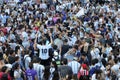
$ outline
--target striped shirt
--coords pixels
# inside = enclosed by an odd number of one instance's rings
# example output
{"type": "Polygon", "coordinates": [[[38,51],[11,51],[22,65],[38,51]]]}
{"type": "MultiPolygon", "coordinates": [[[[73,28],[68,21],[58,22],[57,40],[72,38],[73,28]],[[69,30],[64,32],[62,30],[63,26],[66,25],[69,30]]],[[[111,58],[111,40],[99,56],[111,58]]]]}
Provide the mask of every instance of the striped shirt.
{"type": "Polygon", "coordinates": [[[85,70],[80,70],[80,75],[83,75],[81,76],[85,75],[89,75],[89,71],[85,70]]]}
{"type": "Polygon", "coordinates": [[[77,76],[79,79],[83,76],[89,76],[89,71],[83,69],[79,71],[77,75],[77,76]]]}
{"type": "Polygon", "coordinates": [[[44,72],[43,72],[45,68],[44,67],[44,66],[37,63],[34,63],[33,66],[34,66],[34,70],[36,70],[37,74],[38,80],[42,80],[43,78],[44,72]]]}
{"type": "Polygon", "coordinates": [[[73,74],[77,74],[78,70],[80,66],[80,65],[81,64],[76,61],[72,61],[68,63],[68,67],[69,66],[72,68],[73,74]]]}

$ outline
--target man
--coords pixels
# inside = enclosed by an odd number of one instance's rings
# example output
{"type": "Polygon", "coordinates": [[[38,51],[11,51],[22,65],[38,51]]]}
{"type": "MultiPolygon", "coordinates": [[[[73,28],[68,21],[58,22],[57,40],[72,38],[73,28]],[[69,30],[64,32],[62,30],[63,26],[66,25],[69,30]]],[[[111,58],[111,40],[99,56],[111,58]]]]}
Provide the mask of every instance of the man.
{"type": "MultiPolygon", "coordinates": [[[[37,44],[37,36],[36,35],[35,44],[34,44],[34,48],[36,50],[37,47],[40,51],[39,51],[39,57],[41,59],[41,64],[45,66],[49,65],[50,62],[49,62],[49,49],[51,48],[51,45],[53,42],[51,33],[49,32],[49,36],[51,41],[52,42],[46,45],[46,40],[44,39],[42,40],[42,44],[37,44]]],[[[37,35],[38,35],[38,34],[37,35]]]]}
{"type": "Polygon", "coordinates": [[[90,64],[88,60],[87,54],[86,53],[82,53],[81,55],[80,62],[79,60],[80,64],[85,64],[89,65],[90,64]]]}
{"type": "Polygon", "coordinates": [[[120,66],[118,64],[118,58],[115,58],[114,60],[114,64],[111,68],[111,70],[113,74],[114,75],[118,78],[120,74],[119,75],[120,71],[120,66]]]}
{"type": "Polygon", "coordinates": [[[44,69],[45,69],[43,65],[40,64],[40,60],[41,62],[40,58],[36,58],[35,61],[35,63],[33,63],[33,67],[35,71],[36,69],[37,73],[38,80],[42,80],[43,78],[44,73],[44,69]]]}
{"type": "Polygon", "coordinates": [[[64,77],[69,76],[73,75],[72,68],[66,64],[68,64],[68,62],[66,58],[63,58],[62,60],[62,64],[59,68],[58,66],[58,70],[60,73],[60,77],[62,78],[66,78],[64,77]]]}
{"type": "Polygon", "coordinates": [[[68,40],[66,39],[65,38],[64,43],[61,48],[61,50],[60,48],[61,53],[62,58],[67,51],[68,53],[68,51],[71,47],[67,44],[68,40]]]}
{"type": "Polygon", "coordinates": [[[25,53],[24,59],[24,63],[25,69],[29,69],[29,64],[31,61],[30,53],[31,52],[27,51],[25,53]]]}
{"type": "Polygon", "coordinates": [[[10,54],[8,58],[8,62],[11,64],[13,64],[15,61],[15,51],[14,50],[10,50],[10,54]]]}
{"type": "Polygon", "coordinates": [[[80,67],[80,63],[75,60],[74,61],[74,56],[70,55],[68,57],[67,55],[68,63],[68,67],[69,65],[72,69],[74,75],[76,75],[77,74],[80,67]]]}

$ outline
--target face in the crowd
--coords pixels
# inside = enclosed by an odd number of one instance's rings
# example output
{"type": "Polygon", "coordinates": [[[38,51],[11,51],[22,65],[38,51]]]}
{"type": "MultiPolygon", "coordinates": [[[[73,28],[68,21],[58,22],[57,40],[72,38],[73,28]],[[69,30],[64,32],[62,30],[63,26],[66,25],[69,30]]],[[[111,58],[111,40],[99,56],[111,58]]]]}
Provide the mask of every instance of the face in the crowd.
{"type": "Polygon", "coordinates": [[[110,69],[110,65],[107,65],[106,68],[108,71],[110,69]]]}
{"type": "Polygon", "coordinates": [[[84,59],[85,59],[85,56],[82,55],[81,58],[84,59]]]}

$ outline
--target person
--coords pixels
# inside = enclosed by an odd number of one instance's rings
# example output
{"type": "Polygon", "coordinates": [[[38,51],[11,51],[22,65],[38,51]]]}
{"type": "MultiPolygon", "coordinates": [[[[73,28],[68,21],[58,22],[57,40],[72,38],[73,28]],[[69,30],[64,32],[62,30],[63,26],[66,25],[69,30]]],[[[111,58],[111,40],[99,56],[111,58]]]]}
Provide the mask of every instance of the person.
{"type": "Polygon", "coordinates": [[[60,77],[63,78],[64,78],[68,75],[73,75],[72,68],[66,64],[68,64],[68,62],[66,58],[63,58],[61,63],[63,64],[58,67],[58,71],[60,72],[60,77]]]}
{"type": "Polygon", "coordinates": [[[87,55],[84,51],[84,53],[82,53],[79,61],[80,63],[81,64],[86,63],[84,64],[90,65],[90,64],[88,60],[87,55]]]}
{"type": "Polygon", "coordinates": [[[117,77],[115,78],[113,79],[118,79],[119,77],[120,70],[120,66],[118,64],[118,58],[115,58],[114,60],[114,64],[111,68],[111,73],[117,77]]]}
{"type": "Polygon", "coordinates": [[[59,80],[60,77],[59,76],[58,67],[55,61],[52,61],[51,64],[50,69],[50,73],[49,80],[59,80]]]}
{"type": "MultiPolygon", "coordinates": [[[[36,49],[37,47],[40,51],[39,52],[39,57],[41,60],[41,64],[45,66],[49,65],[49,50],[53,42],[51,33],[49,31],[49,35],[50,37],[51,43],[47,45],[44,44],[46,44],[46,40],[44,38],[42,41],[42,45],[38,44],[37,43],[37,37],[39,36],[36,36],[34,47],[36,49]]],[[[37,35],[38,35],[38,34],[37,33],[37,35]]]]}
{"type": "Polygon", "coordinates": [[[27,80],[38,80],[37,75],[36,69],[35,71],[33,68],[33,63],[29,63],[29,69],[28,69],[25,71],[26,77],[27,80]]]}
{"type": "Polygon", "coordinates": [[[81,64],[81,66],[79,70],[78,71],[78,75],[77,73],[78,80],[90,80],[89,75],[88,66],[85,64],[81,64]]]}
{"type": "Polygon", "coordinates": [[[3,66],[1,71],[0,74],[0,80],[12,80],[9,74],[9,68],[7,66],[3,66]]]}
{"type": "Polygon", "coordinates": [[[92,80],[97,80],[97,79],[101,80],[105,80],[104,75],[102,72],[103,71],[99,69],[97,70],[96,70],[91,79],[92,80]]]}
{"type": "Polygon", "coordinates": [[[41,59],[37,57],[35,58],[35,62],[33,62],[33,69],[36,70],[38,79],[39,80],[43,79],[44,72],[45,68],[40,62],[41,62],[41,59]]]}
{"type": "Polygon", "coordinates": [[[100,53],[99,49],[94,46],[92,46],[90,54],[91,54],[92,60],[96,58],[100,59],[98,58],[100,58],[99,52],[100,53]]]}
{"type": "Polygon", "coordinates": [[[14,79],[17,80],[23,80],[22,75],[22,71],[19,64],[20,63],[16,63],[14,66],[14,79]]]}
{"type": "MultiPolygon", "coordinates": [[[[69,56],[74,56],[78,58],[78,62],[81,64],[87,64],[87,67],[88,65],[90,71],[91,70],[93,66],[93,71],[94,73],[90,73],[92,78],[92,74],[95,74],[94,70],[96,69],[94,69],[96,65],[100,65],[100,70],[101,68],[104,73],[106,70],[106,63],[110,63],[111,66],[110,69],[118,73],[115,74],[119,77],[119,72],[117,72],[119,68],[115,64],[120,64],[120,60],[116,63],[113,61],[119,57],[120,57],[120,34],[119,36],[120,31],[119,26],[120,28],[120,7],[118,3],[116,2],[119,0],[36,0],[39,1],[33,0],[26,0],[22,3],[20,4],[16,4],[16,2],[18,2],[23,1],[23,0],[18,1],[19,0],[0,0],[1,3],[0,8],[0,59],[0,69],[9,62],[9,64],[19,63],[20,65],[20,69],[26,71],[23,67],[23,62],[25,54],[23,52],[28,50],[33,52],[30,56],[32,60],[34,56],[39,56],[40,59],[41,57],[41,62],[34,63],[34,68],[40,68],[36,66],[43,64],[45,69],[46,66],[50,66],[50,62],[52,61],[50,54],[49,49],[50,48],[54,49],[54,46],[49,45],[50,42],[51,44],[50,36],[55,44],[53,45],[57,45],[57,50],[59,50],[59,53],[57,53],[56,48],[54,57],[57,58],[57,54],[62,53],[61,54],[63,59],[69,56]],[[13,51],[12,57],[9,53],[9,46],[11,50],[13,50],[15,50],[15,55],[13,51]],[[19,56],[19,60],[14,60],[15,56],[19,56]],[[74,45],[78,45],[78,48],[75,49],[74,45]],[[95,63],[91,61],[95,59],[95,62],[95,63]],[[68,54],[65,57],[64,54],[68,54]],[[117,68],[114,69],[114,67],[117,67],[117,68]],[[34,35],[38,34],[38,36],[34,35]],[[44,52],[46,53],[44,56],[44,52]],[[7,55],[4,54],[7,53],[7,55]],[[86,55],[83,54],[86,53],[86,55]],[[111,45],[106,45],[109,44],[111,45]]],[[[66,76],[67,79],[70,80],[72,75],[72,74],[66,76]]],[[[109,69],[108,71],[108,76],[111,80],[112,74],[111,72],[109,77],[109,69]]],[[[59,62],[59,60],[55,59],[55,61],[59,62]]],[[[28,62],[26,63],[27,67],[28,67],[28,62]]],[[[38,75],[38,71],[40,70],[36,69],[38,75]]],[[[73,71],[73,67],[71,67],[73,71]]],[[[59,65],[62,66],[64,65],[59,65]]]]}
{"type": "Polygon", "coordinates": [[[55,61],[52,61],[50,66],[46,66],[44,72],[44,80],[59,80],[60,78],[58,70],[58,67],[55,61]]]}
{"type": "Polygon", "coordinates": [[[11,80],[9,79],[8,78],[8,74],[3,74],[1,78],[1,80],[11,80]]]}
{"type": "Polygon", "coordinates": [[[67,54],[68,50],[72,47],[68,44],[68,40],[66,39],[65,38],[64,43],[61,47],[60,49],[61,53],[62,58],[66,52],[67,54]]]}
{"type": "Polygon", "coordinates": [[[24,63],[25,69],[28,69],[29,68],[29,64],[31,61],[30,52],[29,51],[25,51],[24,59],[24,63]]]}
{"type": "Polygon", "coordinates": [[[15,51],[14,50],[10,50],[9,54],[10,52],[10,55],[8,57],[8,63],[13,64],[15,61],[15,51]]]}
{"type": "Polygon", "coordinates": [[[77,79],[77,74],[79,69],[81,65],[75,58],[74,60],[74,56],[67,56],[68,64],[66,64],[72,68],[72,70],[74,78],[76,77],[77,79]]]}

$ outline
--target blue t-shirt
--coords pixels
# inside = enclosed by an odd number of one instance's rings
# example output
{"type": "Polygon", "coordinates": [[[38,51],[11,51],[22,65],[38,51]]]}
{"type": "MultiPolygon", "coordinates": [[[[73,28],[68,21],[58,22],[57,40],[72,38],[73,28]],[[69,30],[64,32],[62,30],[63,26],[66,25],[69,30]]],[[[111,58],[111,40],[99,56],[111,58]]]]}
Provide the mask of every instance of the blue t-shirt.
{"type": "Polygon", "coordinates": [[[36,77],[37,73],[35,70],[31,69],[32,70],[29,69],[27,70],[26,71],[26,75],[28,80],[35,80],[35,75],[36,77]]]}

